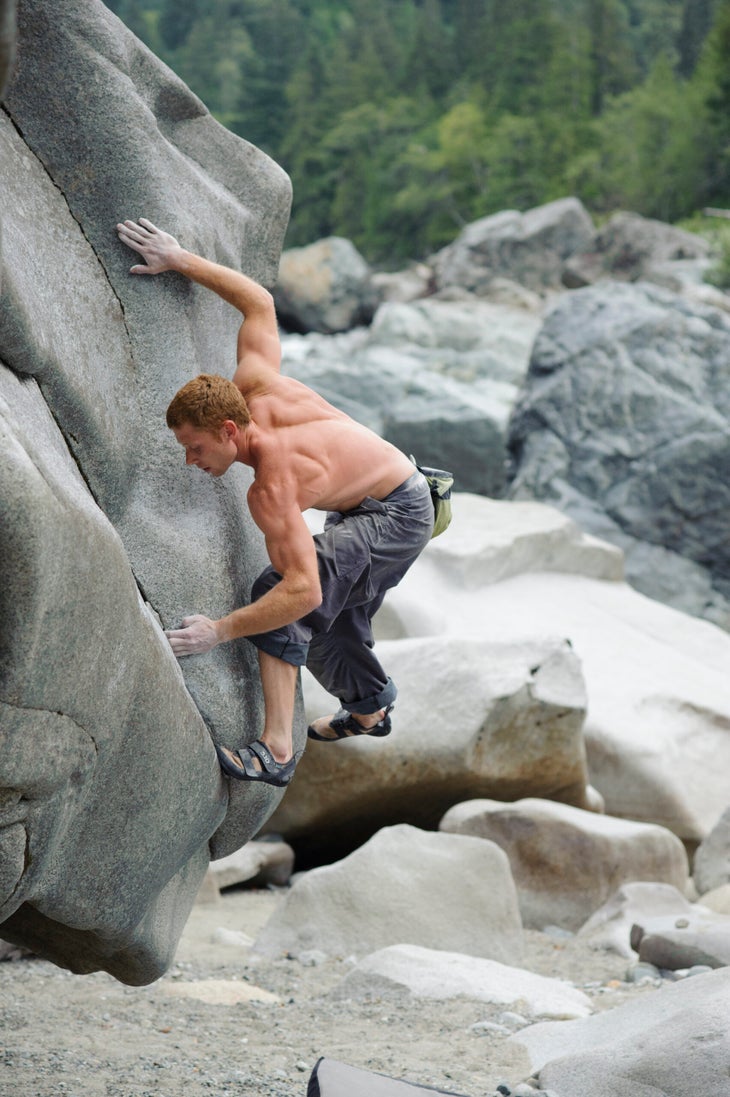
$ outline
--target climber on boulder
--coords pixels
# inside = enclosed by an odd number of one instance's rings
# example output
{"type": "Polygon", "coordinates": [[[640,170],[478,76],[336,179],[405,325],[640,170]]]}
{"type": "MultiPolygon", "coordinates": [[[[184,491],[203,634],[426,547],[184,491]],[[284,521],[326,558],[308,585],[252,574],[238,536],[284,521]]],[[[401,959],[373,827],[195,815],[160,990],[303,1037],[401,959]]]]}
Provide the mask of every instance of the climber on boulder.
{"type": "Polygon", "coordinates": [[[426,479],[400,450],[334,407],[307,386],[280,373],[281,349],[273,297],[265,288],[243,274],[187,251],[170,235],[143,218],[117,224],[118,238],[144,258],[130,273],[149,276],[172,270],[215,292],[244,315],[237,344],[237,365],[232,380],[202,373],[182,387],[169,404],[166,422],[184,449],[186,462],[217,478],[238,461],[252,468],[255,475],[246,499],[253,520],[262,531],[270,563],[253,584],[252,601],[217,620],[195,613],[166,634],[176,657],[205,653],[218,644],[244,636],[257,647],[265,710],[264,728],[258,740],[234,749],[217,746],[221,768],[233,778],[286,786],[295,772],[292,729],[298,668],[306,665],[325,689],[340,700],[340,712],[314,721],[308,729],[309,738],[332,742],[353,735],[385,736],[391,731],[390,713],[397,691],[373,652],[371,621],[387,590],[397,584],[431,538],[435,517],[426,479]],[[312,536],[302,514],[310,508],[328,511],[324,532],[312,536]]]}

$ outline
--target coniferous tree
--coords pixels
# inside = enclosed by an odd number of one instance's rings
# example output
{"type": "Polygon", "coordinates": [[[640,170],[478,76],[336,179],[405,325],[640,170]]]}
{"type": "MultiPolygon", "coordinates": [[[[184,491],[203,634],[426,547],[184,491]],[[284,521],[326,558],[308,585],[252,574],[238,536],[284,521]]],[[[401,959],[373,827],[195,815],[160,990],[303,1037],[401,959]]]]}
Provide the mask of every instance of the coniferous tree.
{"type": "Polygon", "coordinates": [[[712,25],[715,6],[715,0],[684,0],[682,18],[677,40],[678,68],[680,75],[686,78],[693,74],[700,57],[703,45],[712,25]]]}
{"type": "Polygon", "coordinates": [[[707,158],[708,198],[730,207],[730,0],[721,0],[717,7],[714,25],[708,39],[698,74],[697,84],[701,89],[707,114],[708,131],[707,158]]]}
{"type": "Polygon", "coordinates": [[[628,12],[621,0],[587,0],[586,12],[590,43],[589,53],[592,81],[592,114],[599,117],[603,109],[606,99],[629,89],[636,81],[638,74],[638,66],[630,51],[628,25],[628,12]]]}

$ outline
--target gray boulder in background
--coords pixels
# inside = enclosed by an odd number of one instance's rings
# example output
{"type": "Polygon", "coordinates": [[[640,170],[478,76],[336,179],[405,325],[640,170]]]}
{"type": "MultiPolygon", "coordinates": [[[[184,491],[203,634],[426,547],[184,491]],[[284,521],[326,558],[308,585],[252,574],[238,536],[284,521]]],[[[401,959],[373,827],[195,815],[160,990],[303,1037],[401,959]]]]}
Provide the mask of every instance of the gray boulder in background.
{"type": "Polygon", "coordinates": [[[628,284],[604,283],[564,295],[548,315],[535,342],[524,390],[515,408],[509,428],[509,495],[516,499],[537,499],[554,504],[588,531],[618,544],[625,552],[627,578],[644,594],[725,625],[730,619],[730,316],[647,283],[628,284]]]}
{"type": "Polygon", "coordinates": [[[532,290],[562,289],[562,274],[565,262],[572,255],[589,250],[593,244],[594,228],[591,218],[580,201],[574,197],[566,197],[521,213],[514,210],[505,210],[471,223],[465,227],[456,239],[431,258],[437,287],[458,286],[478,294],[487,293],[494,278],[509,278],[532,290]]]}
{"type": "Polygon", "coordinates": [[[562,275],[563,283],[570,288],[578,288],[606,278],[618,281],[636,281],[643,278],[651,278],[653,270],[675,262],[704,259],[708,256],[710,249],[708,242],[702,237],[656,220],[645,218],[634,212],[616,212],[596,233],[589,250],[576,253],[567,260],[562,275]]]}
{"type": "Polygon", "coordinates": [[[304,247],[289,249],[282,254],[274,295],[279,320],[286,329],[297,332],[318,332],[328,334],[345,331],[371,321],[380,296],[373,282],[370,267],[350,241],[340,237],[329,237],[304,247]]]}
{"type": "Polygon", "coordinates": [[[180,384],[204,369],[232,375],[239,315],[212,295],[174,275],[136,279],[127,273],[136,257],[116,241],[115,222],[146,215],[194,249],[272,283],[289,211],[290,181],[265,155],[221,128],[197,99],[98,0],[69,0],[60,19],[50,0],[21,0],[18,13],[18,59],[0,120],[0,187],[3,203],[3,264],[0,310],[0,424],[3,458],[0,486],[2,586],[0,802],[2,806],[1,935],[76,971],[104,968],[127,983],[149,982],[166,969],[212,851],[220,857],[253,837],[280,797],[273,789],[234,788],[228,804],[209,733],[231,744],[258,736],[261,704],[253,650],[241,642],[177,664],[161,631],[194,610],[218,616],[247,598],[252,577],[265,560],[261,540],[244,510],[248,475],[239,468],[219,484],[191,474],[164,423],[165,407],[180,384]]]}
{"type": "Polygon", "coordinates": [[[550,923],[575,932],[622,884],[634,881],[658,881],[684,890],[688,882],[688,861],[682,841],[665,828],[582,810],[567,804],[532,798],[509,804],[476,799],[453,806],[441,820],[440,830],[450,833],[469,834],[493,841],[508,854],[524,926],[541,930],[550,923]]]}

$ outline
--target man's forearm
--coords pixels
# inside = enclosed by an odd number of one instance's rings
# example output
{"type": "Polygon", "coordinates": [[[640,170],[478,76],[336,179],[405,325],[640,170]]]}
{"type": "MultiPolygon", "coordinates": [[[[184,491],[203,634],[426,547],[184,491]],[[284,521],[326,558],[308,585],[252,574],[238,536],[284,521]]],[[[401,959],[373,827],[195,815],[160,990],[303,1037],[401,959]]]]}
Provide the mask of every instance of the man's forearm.
{"type": "Polygon", "coordinates": [[[223,265],[207,260],[181,247],[171,258],[171,269],[176,271],[217,294],[240,311],[246,317],[257,311],[273,309],[273,299],[269,291],[247,276],[223,265]]]}
{"type": "Polygon", "coordinates": [[[174,653],[178,658],[193,655],[206,653],[221,643],[235,639],[271,631],[300,619],[321,603],[321,591],[302,588],[294,592],[280,589],[285,585],[283,579],[277,586],[268,591],[257,601],[234,611],[218,621],[196,614],[183,619],[181,628],[166,631],[166,635],[174,653]]]}
{"type": "Polygon", "coordinates": [[[218,642],[226,642],[237,638],[255,635],[277,629],[299,620],[318,606],[321,601],[321,592],[306,588],[293,591],[286,589],[286,581],[283,580],[249,605],[237,609],[214,623],[218,642]]]}

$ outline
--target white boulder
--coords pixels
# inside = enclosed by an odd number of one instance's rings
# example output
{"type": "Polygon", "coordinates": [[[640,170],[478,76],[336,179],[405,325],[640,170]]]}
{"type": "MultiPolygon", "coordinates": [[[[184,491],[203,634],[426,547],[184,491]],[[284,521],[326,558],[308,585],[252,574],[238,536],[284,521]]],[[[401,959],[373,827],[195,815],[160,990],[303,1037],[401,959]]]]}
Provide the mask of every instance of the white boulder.
{"type": "Polygon", "coordinates": [[[558,1020],[590,1016],[592,1010],[591,1000],[583,992],[563,981],[539,975],[492,960],[446,951],[430,949],[412,945],[393,945],[366,956],[337,984],[332,993],[336,997],[356,998],[382,994],[395,987],[407,990],[413,997],[446,1000],[461,997],[488,1003],[515,1007],[530,1017],[558,1020]]]}
{"type": "Polygon", "coordinates": [[[391,944],[414,944],[429,948],[442,948],[519,965],[522,957],[522,930],[515,889],[506,856],[497,846],[479,839],[421,831],[406,824],[383,829],[351,855],[334,864],[319,868],[297,877],[283,904],[276,910],[254,942],[255,950],[270,956],[291,953],[297,955],[315,948],[332,956],[362,956],[391,944]]]}
{"type": "Polygon", "coordinates": [[[700,895],[730,883],[730,807],[728,807],[701,843],[696,851],[693,863],[693,879],[700,895]]]}
{"type": "Polygon", "coordinates": [[[294,867],[294,851],[286,842],[271,840],[252,840],[235,852],[210,863],[208,873],[216,889],[222,889],[249,881],[256,880],[261,883],[282,886],[288,882],[294,867]]]}

